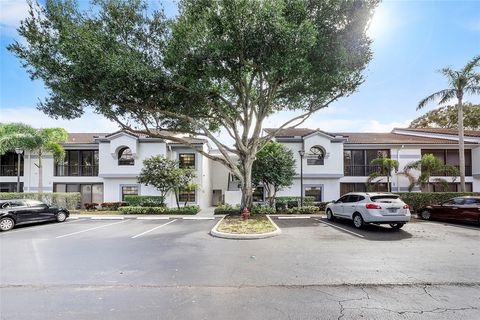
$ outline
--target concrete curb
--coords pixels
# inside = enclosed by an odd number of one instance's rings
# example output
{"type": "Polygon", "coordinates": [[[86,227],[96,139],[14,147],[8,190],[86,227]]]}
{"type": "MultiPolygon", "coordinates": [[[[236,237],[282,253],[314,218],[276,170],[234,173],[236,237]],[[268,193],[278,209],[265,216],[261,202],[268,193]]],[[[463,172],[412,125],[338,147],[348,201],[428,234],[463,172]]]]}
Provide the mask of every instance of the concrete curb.
{"type": "Polygon", "coordinates": [[[271,218],[267,214],[267,217],[272,224],[276,230],[271,232],[258,234],[238,234],[226,233],[218,231],[217,229],[220,224],[225,217],[225,216],[217,222],[210,232],[211,235],[215,237],[226,239],[244,240],[248,240],[263,239],[273,237],[281,234],[282,232],[281,230],[271,218]]]}

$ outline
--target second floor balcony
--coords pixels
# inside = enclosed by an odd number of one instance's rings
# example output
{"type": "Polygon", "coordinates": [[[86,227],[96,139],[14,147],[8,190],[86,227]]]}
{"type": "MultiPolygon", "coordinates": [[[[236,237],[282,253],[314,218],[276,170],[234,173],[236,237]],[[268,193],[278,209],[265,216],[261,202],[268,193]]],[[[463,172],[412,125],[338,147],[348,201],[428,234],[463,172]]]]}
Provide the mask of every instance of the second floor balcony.
{"type": "Polygon", "coordinates": [[[98,176],[98,166],[94,165],[56,165],[55,170],[55,176],[98,176]]]}
{"type": "MultiPolygon", "coordinates": [[[[16,164],[14,165],[0,165],[0,176],[17,176],[18,169],[18,165],[16,164]]],[[[20,176],[22,176],[24,175],[23,168],[23,162],[20,168],[20,176]]]]}
{"type": "Polygon", "coordinates": [[[370,165],[347,165],[349,166],[344,166],[344,175],[347,176],[368,176],[373,173],[379,173],[381,172],[381,168],[380,166],[370,165]]]}
{"type": "MultiPolygon", "coordinates": [[[[432,176],[438,177],[447,176],[452,176],[452,174],[446,170],[442,170],[444,171],[439,171],[432,173],[432,176]]],[[[472,176],[472,166],[470,165],[466,165],[465,168],[465,176],[472,176]]],[[[453,165],[458,171],[459,173],[460,171],[460,166],[458,165],[453,165]]]]}

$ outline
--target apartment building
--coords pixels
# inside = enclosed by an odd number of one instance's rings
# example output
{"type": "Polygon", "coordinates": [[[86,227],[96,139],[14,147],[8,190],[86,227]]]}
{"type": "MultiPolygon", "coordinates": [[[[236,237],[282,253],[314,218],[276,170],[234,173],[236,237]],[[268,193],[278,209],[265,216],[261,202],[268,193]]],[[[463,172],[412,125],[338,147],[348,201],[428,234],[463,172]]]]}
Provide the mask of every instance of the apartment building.
{"type": "MultiPolygon", "coordinates": [[[[188,137],[194,148],[167,140],[137,134],[124,130],[111,133],[70,133],[68,141],[64,145],[66,155],[62,162],[55,162],[52,155],[42,156],[43,168],[43,192],[81,192],[83,203],[121,201],[127,195],[159,195],[153,187],[140,184],[136,181],[144,159],[154,155],[159,155],[178,160],[180,167],[195,167],[197,190],[180,194],[180,201],[198,205],[204,208],[223,202],[234,204],[240,201],[239,181],[221,164],[210,160],[200,154],[198,150],[217,155],[217,150],[211,149],[207,140],[188,137]]],[[[388,157],[399,161],[400,172],[407,163],[418,160],[425,154],[433,154],[446,164],[458,166],[458,137],[455,130],[443,129],[395,129],[388,133],[326,132],[318,129],[296,128],[281,130],[273,139],[291,149],[296,159],[296,175],[292,186],[281,191],[279,195],[300,195],[302,187],[300,174],[302,162],[303,195],[315,197],[319,201],[328,201],[336,199],[342,194],[352,191],[365,191],[368,175],[380,169],[370,164],[371,160],[380,157],[388,157]]],[[[480,131],[465,131],[466,181],[467,191],[480,192],[480,131]]],[[[20,158],[20,186],[22,191],[33,192],[38,191],[38,156],[25,151],[20,158]]],[[[17,186],[18,156],[13,152],[0,156],[0,192],[14,192],[17,186]]],[[[440,176],[448,181],[448,191],[459,190],[459,177],[449,177],[440,172],[430,179],[432,184],[426,187],[429,191],[446,191],[443,186],[433,183],[440,176]]],[[[391,191],[408,191],[409,180],[398,173],[392,173],[391,191]]],[[[254,200],[258,202],[266,201],[262,186],[255,188],[254,200]]],[[[375,188],[380,191],[387,190],[387,177],[379,177],[375,188]]],[[[167,205],[174,206],[176,202],[173,193],[166,198],[167,205]]],[[[413,191],[422,191],[418,186],[413,191]]],[[[264,129],[268,133],[275,129],[264,129]]]]}

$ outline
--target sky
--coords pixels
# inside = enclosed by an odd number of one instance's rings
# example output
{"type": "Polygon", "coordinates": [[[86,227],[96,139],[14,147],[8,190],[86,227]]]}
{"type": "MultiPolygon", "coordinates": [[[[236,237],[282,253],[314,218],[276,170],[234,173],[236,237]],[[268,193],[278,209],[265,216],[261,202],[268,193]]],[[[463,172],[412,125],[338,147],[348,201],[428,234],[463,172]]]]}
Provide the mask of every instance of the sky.
{"type": "MultiPolygon", "coordinates": [[[[406,127],[413,119],[438,106],[434,103],[422,110],[417,111],[416,106],[421,99],[432,93],[445,88],[448,83],[437,71],[446,66],[460,68],[473,57],[480,54],[480,0],[471,1],[383,1],[376,10],[370,26],[369,33],[373,40],[373,57],[364,73],[365,81],[354,94],[331,104],[328,108],[319,111],[301,126],[319,129],[331,132],[387,132],[396,127],[406,127]]],[[[19,38],[16,29],[27,13],[26,0],[0,0],[0,122],[23,122],[38,127],[63,127],[70,132],[107,132],[119,129],[116,125],[99,115],[87,112],[82,118],[70,121],[51,119],[36,109],[37,102],[48,95],[41,81],[32,81],[17,59],[5,47],[19,38]]],[[[268,118],[263,127],[272,127],[280,125],[295,114],[294,112],[283,112],[268,118]]],[[[150,4],[156,8],[161,1],[168,16],[173,16],[176,11],[176,2],[156,0],[150,4]]],[[[469,102],[480,103],[480,96],[466,97],[469,102]]],[[[78,0],[81,5],[86,5],[86,1],[78,0]]]]}

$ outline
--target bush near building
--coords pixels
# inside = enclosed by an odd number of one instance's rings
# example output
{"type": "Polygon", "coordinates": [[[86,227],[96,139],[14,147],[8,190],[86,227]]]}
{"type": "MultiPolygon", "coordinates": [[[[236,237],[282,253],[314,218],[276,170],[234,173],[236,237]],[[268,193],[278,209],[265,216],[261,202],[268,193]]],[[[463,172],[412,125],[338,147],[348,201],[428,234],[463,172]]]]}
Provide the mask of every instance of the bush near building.
{"type": "Polygon", "coordinates": [[[161,196],[148,196],[128,195],[130,196],[125,196],[125,202],[130,206],[151,207],[164,207],[165,205],[165,197],[161,196]]]}
{"type": "Polygon", "coordinates": [[[32,199],[41,201],[47,204],[61,207],[65,208],[69,210],[73,210],[79,207],[81,196],[80,192],[50,192],[46,193],[26,192],[17,193],[15,192],[9,192],[7,193],[0,193],[0,200],[23,199],[32,199]]]}
{"type": "Polygon", "coordinates": [[[123,214],[134,214],[143,215],[143,214],[147,215],[151,214],[174,215],[193,215],[197,214],[200,210],[200,206],[188,206],[177,208],[155,207],[151,207],[129,206],[121,207],[117,210],[123,214]]]}
{"type": "Polygon", "coordinates": [[[468,192],[463,193],[459,192],[407,192],[403,193],[397,193],[403,201],[409,205],[411,212],[414,212],[423,206],[439,204],[448,200],[455,197],[466,196],[480,196],[480,193],[468,192]]]}

